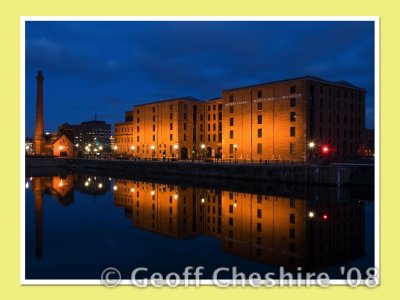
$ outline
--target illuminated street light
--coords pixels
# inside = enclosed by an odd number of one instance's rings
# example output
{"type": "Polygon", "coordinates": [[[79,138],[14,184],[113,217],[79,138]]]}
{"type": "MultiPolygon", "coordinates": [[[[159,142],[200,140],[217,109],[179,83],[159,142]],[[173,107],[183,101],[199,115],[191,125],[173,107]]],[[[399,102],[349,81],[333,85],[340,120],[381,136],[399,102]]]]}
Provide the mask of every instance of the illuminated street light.
{"type": "Polygon", "coordinates": [[[236,164],[237,158],[237,144],[234,144],[234,150],[235,158],[234,156],[235,162],[236,164]]]}
{"type": "Polygon", "coordinates": [[[85,186],[89,186],[89,182],[87,180],[85,183],[85,186]]]}
{"type": "Polygon", "coordinates": [[[152,151],[152,159],[156,158],[155,157],[155,147],[156,146],[152,145],[150,147],[152,151]]]}
{"type": "Polygon", "coordinates": [[[205,201],[205,199],[203,198],[201,198],[201,202],[204,203],[205,201]]]}
{"type": "Polygon", "coordinates": [[[309,159],[312,164],[312,152],[314,149],[316,145],[317,144],[313,141],[311,141],[308,143],[309,155],[309,159]]]}
{"type": "Polygon", "coordinates": [[[77,147],[78,149],[79,145],[78,142],[76,145],[75,143],[75,147],[77,147]]]}
{"type": "Polygon", "coordinates": [[[206,145],[205,144],[201,144],[202,154],[203,161],[205,161],[205,153],[206,145]]]}
{"type": "Polygon", "coordinates": [[[99,146],[99,149],[100,151],[104,149],[103,148],[102,146],[99,146]]]}
{"type": "Polygon", "coordinates": [[[179,147],[178,144],[176,144],[173,146],[176,151],[179,147]]]}
{"type": "Polygon", "coordinates": [[[132,193],[136,190],[132,187],[131,190],[132,193]]]}
{"type": "Polygon", "coordinates": [[[175,194],[174,197],[174,199],[178,199],[178,194],[175,194]]]}
{"type": "Polygon", "coordinates": [[[99,183],[98,186],[100,189],[103,187],[102,183],[99,183]]]}
{"type": "Polygon", "coordinates": [[[113,189],[115,191],[119,188],[116,186],[114,186],[113,189]]]}
{"type": "Polygon", "coordinates": [[[313,218],[315,216],[314,212],[310,211],[308,214],[309,218],[313,218]]]}
{"type": "Polygon", "coordinates": [[[152,192],[151,190],[151,192],[152,197],[155,193],[154,189],[152,192]]]}

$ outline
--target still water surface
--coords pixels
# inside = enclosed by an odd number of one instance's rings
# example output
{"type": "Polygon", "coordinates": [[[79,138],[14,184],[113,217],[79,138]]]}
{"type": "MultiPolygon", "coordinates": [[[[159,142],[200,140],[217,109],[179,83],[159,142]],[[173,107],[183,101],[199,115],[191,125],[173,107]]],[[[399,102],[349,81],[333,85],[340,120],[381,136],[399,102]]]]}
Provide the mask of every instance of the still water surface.
{"type": "Polygon", "coordinates": [[[192,180],[158,180],[131,178],[114,178],[92,174],[65,174],[55,176],[26,178],[26,223],[26,279],[99,279],[102,271],[111,266],[119,269],[124,279],[129,279],[132,270],[138,267],[148,268],[148,275],[157,271],[165,275],[171,272],[182,274],[186,266],[204,266],[203,279],[210,279],[215,269],[221,267],[231,268],[236,265],[238,271],[248,274],[255,272],[262,274],[278,271],[279,265],[295,272],[299,266],[303,271],[327,272],[331,278],[346,278],[340,274],[340,266],[359,268],[364,275],[365,270],[374,265],[374,211],[373,192],[355,193],[350,189],[312,186],[286,185],[267,185],[263,183],[208,181],[199,182],[192,180]]]}

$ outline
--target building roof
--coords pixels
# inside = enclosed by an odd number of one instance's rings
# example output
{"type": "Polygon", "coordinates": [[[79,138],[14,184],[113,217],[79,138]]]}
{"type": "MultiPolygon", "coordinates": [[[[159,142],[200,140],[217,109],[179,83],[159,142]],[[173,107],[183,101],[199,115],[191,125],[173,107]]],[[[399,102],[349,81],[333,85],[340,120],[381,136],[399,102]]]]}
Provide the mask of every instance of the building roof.
{"type": "Polygon", "coordinates": [[[343,80],[339,81],[331,81],[323,79],[319,77],[308,75],[304,75],[306,76],[274,81],[273,81],[262,83],[251,85],[239,87],[228,89],[223,90],[223,92],[231,91],[236,90],[255,87],[266,85],[270,85],[275,84],[287,82],[299,80],[310,80],[327,84],[335,85],[354,89],[357,89],[361,91],[366,91],[364,88],[358,87],[348,82],[343,80]]]}
{"type": "Polygon", "coordinates": [[[168,99],[164,99],[157,101],[150,102],[136,105],[134,105],[134,107],[138,107],[147,105],[156,104],[173,101],[183,101],[181,100],[188,101],[194,101],[204,103],[204,101],[203,101],[191,96],[186,96],[184,97],[172,98],[168,99]]]}
{"type": "Polygon", "coordinates": [[[66,138],[72,142],[72,140],[67,135],[60,131],[59,131],[52,133],[48,135],[45,135],[46,145],[52,145],[59,139],[63,136],[67,137],[66,138]]]}

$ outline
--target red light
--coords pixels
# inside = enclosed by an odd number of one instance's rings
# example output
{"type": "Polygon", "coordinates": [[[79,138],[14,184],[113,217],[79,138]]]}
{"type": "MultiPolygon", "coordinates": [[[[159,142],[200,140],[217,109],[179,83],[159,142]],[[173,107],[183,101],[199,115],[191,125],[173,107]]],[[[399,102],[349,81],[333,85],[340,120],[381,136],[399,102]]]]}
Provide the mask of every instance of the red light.
{"type": "Polygon", "coordinates": [[[323,146],[322,150],[324,154],[325,153],[328,153],[329,151],[329,150],[328,146],[323,146]]]}
{"type": "Polygon", "coordinates": [[[324,221],[328,220],[328,215],[327,214],[323,214],[322,217],[322,218],[324,221]]]}

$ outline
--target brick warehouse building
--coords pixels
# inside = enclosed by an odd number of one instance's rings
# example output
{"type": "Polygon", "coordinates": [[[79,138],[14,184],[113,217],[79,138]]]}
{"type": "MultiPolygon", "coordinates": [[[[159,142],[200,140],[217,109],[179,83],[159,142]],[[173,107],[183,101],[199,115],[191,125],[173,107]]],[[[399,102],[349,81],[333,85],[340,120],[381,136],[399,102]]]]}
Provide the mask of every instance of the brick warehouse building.
{"type": "Polygon", "coordinates": [[[323,146],[327,150],[325,154],[340,159],[354,158],[364,153],[365,109],[365,90],[343,81],[334,82],[315,77],[306,76],[296,78],[224,90],[221,97],[207,101],[200,101],[191,97],[158,101],[133,107],[133,129],[132,138],[136,156],[148,158],[175,157],[183,158],[220,157],[224,159],[235,158],[242,160],[277,159],[304,161],[321,154],[323,146]],[[309,147],[311,141],[315,144],[314,148],[309,147]]]}

